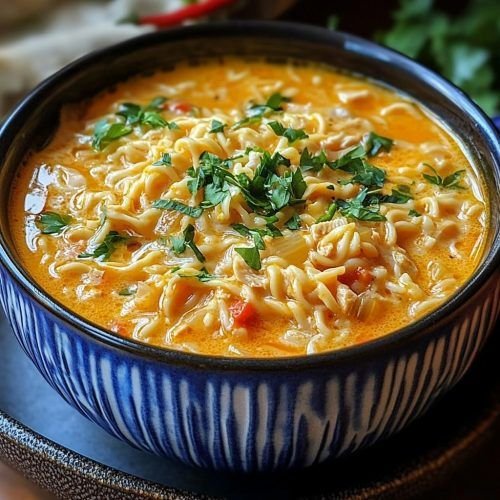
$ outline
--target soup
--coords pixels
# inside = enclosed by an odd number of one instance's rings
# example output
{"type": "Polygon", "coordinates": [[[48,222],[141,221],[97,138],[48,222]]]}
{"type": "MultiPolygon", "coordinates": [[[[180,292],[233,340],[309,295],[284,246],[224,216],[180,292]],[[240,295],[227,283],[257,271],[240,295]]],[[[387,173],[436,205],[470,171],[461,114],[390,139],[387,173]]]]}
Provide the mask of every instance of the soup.
{"type": "Polygon", "coordinates": [[[49,146],[29,157],[21,169],[13,190],[11,219],[16,245],[25,266],[42,289],[76,313],[120,335],[163,347],[208,354],[253,357],[271,357],[310,354],[351,346],[387,334],[416,320],[441,305],[468,279],[481,258],[488,211],[480,182],[467,156],[449,132],[415,102],[377,84],[339,73],[325,66],[281,64],[230,59],[183,65],[167,72],[131,79],[87,102],[64,108],[56,135],[49,146]]]}

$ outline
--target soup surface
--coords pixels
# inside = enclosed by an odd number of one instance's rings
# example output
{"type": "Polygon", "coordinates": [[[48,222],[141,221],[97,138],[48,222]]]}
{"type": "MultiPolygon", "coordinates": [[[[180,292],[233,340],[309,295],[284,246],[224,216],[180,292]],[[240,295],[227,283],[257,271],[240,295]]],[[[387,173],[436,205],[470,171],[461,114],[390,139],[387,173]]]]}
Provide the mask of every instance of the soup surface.
{"type": "Polygon", "coordinates": [[[133,79],[87,102],[64,109],[57,133],[49,147],[27,159],[16,182],[12,202],[12,225],[20,257],[35,280],[51,295],[78,314],[121,335],[160,346],[194,352],[251,357],[299,355],[341,348],[384,335],[421,317],[450,297],[469,278],[481,256],[488,214],[478,177],[456,141],[414,102],[378,85],[319,66],[300,66],[230,59],[180,66],[171,71],[133,79]]]}

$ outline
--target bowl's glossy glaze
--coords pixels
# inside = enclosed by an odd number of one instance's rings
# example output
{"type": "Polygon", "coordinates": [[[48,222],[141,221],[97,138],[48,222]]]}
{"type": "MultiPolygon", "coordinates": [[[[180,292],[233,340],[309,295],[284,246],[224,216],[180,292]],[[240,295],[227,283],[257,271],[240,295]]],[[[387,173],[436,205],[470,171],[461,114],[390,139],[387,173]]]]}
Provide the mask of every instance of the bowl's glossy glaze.
{"type": "Polygon", "coordinates": [[[72,405],[114,435],[138,447],[204,467],[249,471],[308,466],[351,451],[394,433],[424,411],[437,398],[457,382],[470,365],[494,325],[499,311],[500,205],[500,143],[492,123],[462,92],[430,71],[394,52],[352,36],[296,25],[269,23],[233,23],[183,28],[141,37],[86,57],[42,84],[17,108],[0,132],[0,299],[20,343],[49,383],[72,405]],[[453,129],[468,148],[488,188],[492,211],[487,255],[472,279],[442,307],[418,322],[389,336],[336,352],[304,357],[266,360],[218,358],[156,348],[120,338],[75,315],[43,293],[19,265],[9,232],[8,190],[16,170],[26,153],[46,143],[55,128],[61,104],[83,99],[131,75],[171,66],[180,59],[222,55],[266,56],[272,60],[291,58],[319,61],[374,78],[404,91],[423,103],[453,129]]]}

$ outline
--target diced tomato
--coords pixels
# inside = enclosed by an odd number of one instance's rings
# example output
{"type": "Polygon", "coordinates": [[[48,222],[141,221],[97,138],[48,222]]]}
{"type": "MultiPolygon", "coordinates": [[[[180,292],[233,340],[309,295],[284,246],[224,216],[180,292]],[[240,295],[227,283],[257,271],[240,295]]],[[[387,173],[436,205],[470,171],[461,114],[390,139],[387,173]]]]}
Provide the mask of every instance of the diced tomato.
{"type": "Polygon", "coordinates": [[[194,108],[191,104],[181,101],[176,101],[178,102],[171,102],[169,105],[170,112],[171,111],[179,114],[188,113],[194,108]]]}
{"type": "Polygon", "coordinates": [[[356,282],[359,286],[355,287],[361,289],[360,291],[366,290],[373,280],[373,277],[369,270],[359,267],[358,268],[348,271],[344,274],[339,276],[338,281],[352,288],[356,282]]]}
{"type": "Polygon", "coordinates": [[[244,326],[249,324],[255,318],[256,314],[255,308],[248,302],[242,300],[238,300],[232,304],[229,308],[234,320],[235,326],[244,326]]]}

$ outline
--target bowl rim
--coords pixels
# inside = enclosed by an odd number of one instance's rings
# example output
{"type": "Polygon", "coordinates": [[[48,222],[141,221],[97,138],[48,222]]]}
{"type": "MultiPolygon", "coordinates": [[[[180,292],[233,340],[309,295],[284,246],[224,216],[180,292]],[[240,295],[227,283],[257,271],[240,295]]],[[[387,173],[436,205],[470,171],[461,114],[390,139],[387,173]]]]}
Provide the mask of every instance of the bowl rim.
{"type": "MultiPolygon", "coordinates": [[[[0,232],[0,263],[22,290],[46,312],[56,317],[81,335],[90,337],[93,341],[141,358],[171,365],[179,365],[202,369],[209,368],[234,371],[267,371],[323,368],[375,356],[388,348],[397,348],[407,341],[420,339],[425,335],[432,334],[438,326],[450,321],[468,301],[472,299],[494,273],[498,272],[500,261],[500,229],[496,230],[490,247],[479,265],[469,279],[450,299],[428,314],[405,326],[387,334],[360,344],[356,344],[336,350],[312,354],[270,358],[233,357],[187,352],[148,344],[129,338],[121,337],[75,313],[44,291],[31,277],[19,260],[15,258],[2,234],[0,232]]],[[[268,21],[222,21],[205,24],[186,26],[145,34],[88,54],[67,65],[56,73],[42,82],[23,98],[0,128],[0,152],[7,151],[21,116],[30,114],[30,108],[58,88],[59,83],[68,76],[83,71],[101,58],[116,54],[122,55],[154,45],[205,37],[277,38],[286,39],[291,37],[305,42],[330,43],[342,43],[344,50],[356,52],[367,57],[392,62],[398,69],[410,72],[423,83],[436,87],[440,93],[452,98],[476,125],[485,137],[494,161],[490,168],[500,176],[500,134],[488,116],[461,90],[443,77],[399,52],[354,35],[300,23],[268,21]]]]}

